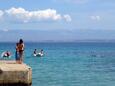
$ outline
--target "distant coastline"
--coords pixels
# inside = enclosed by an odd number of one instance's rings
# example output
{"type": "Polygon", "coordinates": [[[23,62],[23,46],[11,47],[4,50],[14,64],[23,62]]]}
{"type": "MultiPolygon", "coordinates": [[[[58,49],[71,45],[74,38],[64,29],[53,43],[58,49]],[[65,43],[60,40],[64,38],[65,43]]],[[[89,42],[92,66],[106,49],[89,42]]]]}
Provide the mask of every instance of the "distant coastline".
{"type": "MultiPolygon", "coordinates": [[[[107,43],[115,43],[115,39],[111,40],[103,40],[97,39],[99,40],[68,40],[70,41],[66,40],[47,40],[37,41],[33,41],[29,40],[31,41],[25,40],[26,43],[71,43],[69,42],[73,43],[71,42],[76,43],[82,42],[85,43],[104,43],[102,42],[107,43]]],[[[0,43],[16,43],[13,41],[0,41],[0,43]]]]}

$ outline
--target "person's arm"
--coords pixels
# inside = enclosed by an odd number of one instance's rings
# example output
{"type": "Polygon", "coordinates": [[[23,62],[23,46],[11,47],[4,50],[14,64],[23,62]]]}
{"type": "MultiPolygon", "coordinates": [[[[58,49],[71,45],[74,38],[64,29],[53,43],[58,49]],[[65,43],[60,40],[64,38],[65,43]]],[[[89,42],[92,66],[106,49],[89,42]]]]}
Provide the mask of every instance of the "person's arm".
{"type": "Polygon", "coordinates": [[[22,44],[22,50],[24,50],[24,44],[22,44]]]}
{"type": "Polygon", "coordinates": [[[23,49],[25,49],[24,43],[23,45],[23,49]]]}

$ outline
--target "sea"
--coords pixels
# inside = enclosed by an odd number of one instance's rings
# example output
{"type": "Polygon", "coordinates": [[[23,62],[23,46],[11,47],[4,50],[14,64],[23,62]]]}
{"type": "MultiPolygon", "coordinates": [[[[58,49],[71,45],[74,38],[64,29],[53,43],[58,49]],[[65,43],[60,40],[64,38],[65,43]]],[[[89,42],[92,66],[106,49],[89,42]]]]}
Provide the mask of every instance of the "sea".
{"type": "MultiPolygon", "coordinates": [[[[115,43],[113,42],[53,42],[55,43],[46,42],[42,43],[42,42],[39,43],[25,42],[24,61],[25,63],[31,67],[32,67],[32,86],[115,86],[115,43]],[[44,56],[42,57],[34,57],[33,54],[34,49],[37,49],[38,51],[42,48],[44,52],[44,56]]],[[[10,51],[12,54],[11,58],[7,60],[15,60],[15,43],[0,43],[0,54],[5,51],[10,51]]]]}

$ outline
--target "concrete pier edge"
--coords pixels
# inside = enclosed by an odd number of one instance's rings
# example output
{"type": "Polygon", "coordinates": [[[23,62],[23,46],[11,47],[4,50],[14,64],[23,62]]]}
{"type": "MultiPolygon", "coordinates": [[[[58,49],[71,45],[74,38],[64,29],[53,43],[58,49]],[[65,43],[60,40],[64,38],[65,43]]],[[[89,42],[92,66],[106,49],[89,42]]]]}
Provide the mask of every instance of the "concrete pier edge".
{"type": "Polygon", "coordinates": [[[32,82],[32,71],[31,67],[27,66],[25,63],[19,64],[15,61],[2,61],[1,59],[0,64],[0,86],[31,86],[32,82]]]}

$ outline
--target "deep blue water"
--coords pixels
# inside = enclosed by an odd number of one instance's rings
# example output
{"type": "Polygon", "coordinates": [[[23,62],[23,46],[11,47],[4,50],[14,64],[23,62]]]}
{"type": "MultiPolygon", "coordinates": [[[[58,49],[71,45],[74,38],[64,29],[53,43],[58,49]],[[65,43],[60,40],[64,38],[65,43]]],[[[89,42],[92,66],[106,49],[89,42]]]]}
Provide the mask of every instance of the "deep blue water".
{"type": "MultiPolygon", "coordinates": [[[[115,43],[25,43],[25,55],[24,62],[32,67],[32,86],[115,86],[115,43]],[[41,58],[35,57],[32,56],[32,53],[35,48],[39,50],[39,49],[43,49],[45,53],[45,56],[41,58]]],[[[15,47],[15,43],[0,43],[0,53],[1,53],[6,50],[8,50],[12,52],[12,58],[10,59],[14,59],[15,47]]]]}

